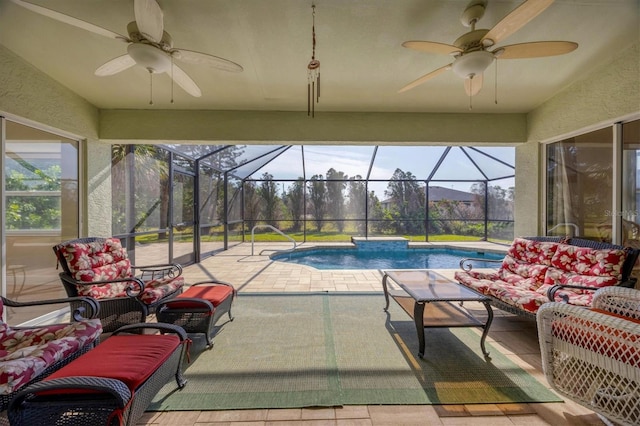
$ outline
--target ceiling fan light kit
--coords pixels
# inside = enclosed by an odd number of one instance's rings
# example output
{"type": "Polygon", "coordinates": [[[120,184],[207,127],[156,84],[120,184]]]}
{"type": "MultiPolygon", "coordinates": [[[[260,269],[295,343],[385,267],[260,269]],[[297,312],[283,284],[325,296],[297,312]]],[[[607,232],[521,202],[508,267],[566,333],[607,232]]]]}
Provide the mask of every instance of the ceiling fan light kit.
{"type": "Polygon", "coordinates": [[[459,55],[452,65],[452,69],[455,74],[462,78],[470,78],[483,73],[491,65],[494,60],[494,56],[491,52],[481,50],[459,55]]]}
{"type": "Polygon", "coordinates": [[[150,72],[155,73],[162,73],[170,71],[172,63],[171,56],[166,52],[148,44],[142,43],[132,43],[127,46],[127,52],[134,60],[137,64],[142,66],[150,72]]]}

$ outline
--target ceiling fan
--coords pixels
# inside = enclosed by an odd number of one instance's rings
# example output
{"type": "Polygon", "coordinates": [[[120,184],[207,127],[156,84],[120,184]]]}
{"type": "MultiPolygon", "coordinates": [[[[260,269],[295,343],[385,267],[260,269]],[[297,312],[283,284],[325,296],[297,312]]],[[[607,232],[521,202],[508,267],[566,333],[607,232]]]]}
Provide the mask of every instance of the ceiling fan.
{"type": "Polygon", "coordinates": [[[428,53],[445,54],[451,55],[455,58],[453,62],[426,74],[401,88],[399,92],[407,91],[433,78],[446,71],[451,70],[457,75],[464,79],[465,90],[469,97],[475,96],[482,88],[484,71],[497,59],[517,59],[543,57],[566,54],[574,50],[578,47],[577,43],[565,41],[543,41],[522,43],[493,48],[497,44],[521,28],[541,13],[552,4],[554,0],[527,0],[507,15],[491,29],[475,29],[476,23],[483,17],[487,4],[487,0],[472,0],[461,15],[461,24],[472,29],[461,36],[451,44],[428,41],[408,41],[401,43],[404,47],[428,53]]]}
{"type": "Polygon", "coordinates": [[[186,63],[210,66],[220,70],[234,72],[240,72],[244,69],[238,64],[226,59],[200,52],[179,48],[174,48],[171,36],[164,30],[163,13],[156,0],[134,0],[134,12],[135,20],[126,25],[128,36],[124,36],[101,27],[56,11],[21,0],[11,0],[16,4],[29,10],[62,22],[109,38],[128,43],[126,54],[109,60],[94,71],[96,76],[109,76],[125,70],[135,65],[139,65],[148,70],[150,74],[167,73],[175,83],[191,96],[199,97],[203,94],[197,84],[178,66],[173,61],[177,60],[186,63]]]}

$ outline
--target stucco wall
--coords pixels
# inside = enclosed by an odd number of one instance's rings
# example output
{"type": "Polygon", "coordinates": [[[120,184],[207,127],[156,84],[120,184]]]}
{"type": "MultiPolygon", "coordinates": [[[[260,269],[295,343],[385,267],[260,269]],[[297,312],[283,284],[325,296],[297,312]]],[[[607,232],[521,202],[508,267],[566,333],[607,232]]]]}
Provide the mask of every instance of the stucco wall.
{"type": "Polygon", "coordinates": [[[89,235],[111,235],[110,216],[111,195],[110,184],[110,146],[98,141],[99,110],[87,101],[38,70],[4,47],[0,44],[0,115],[13,116],[40,124],[52,130],[71,134],[87,141],[87,150],[84,154],[81,166],[86,183],[81,207],[85,221],[82,225],[82,233],[89,235]]]}
{"type": "Polygon", "coordinates": [[[527,115],[528,129],[527,144],[516,147],[516,188],[515,235],[539,235],[543,229],[543,185],[541,165],[541,142],[598,126],[610,125],[623,118],[636,116],[640,119],[640,42],[620,53],[611,62],[589,73],[527,115]]]}

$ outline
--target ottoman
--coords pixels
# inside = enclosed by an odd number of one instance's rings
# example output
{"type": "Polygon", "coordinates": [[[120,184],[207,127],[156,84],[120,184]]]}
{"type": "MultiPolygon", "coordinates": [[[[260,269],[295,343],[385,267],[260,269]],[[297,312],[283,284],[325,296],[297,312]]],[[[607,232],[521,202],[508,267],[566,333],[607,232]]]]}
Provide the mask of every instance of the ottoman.
{"type": "Polygon", "coordinates": [[[213,338],[215,334],[215,324],[226,312],[232,322],[231,307],[237,292],[231,284],[218,281],[203,281],[191,285],[188,289],[176,298],[161,303],[156,310],[156,315],[159,322],[172,324],[180,326],[188,333],[200,333],[205,335],[207,346],[210,350],[213,345],[213,338]]]}

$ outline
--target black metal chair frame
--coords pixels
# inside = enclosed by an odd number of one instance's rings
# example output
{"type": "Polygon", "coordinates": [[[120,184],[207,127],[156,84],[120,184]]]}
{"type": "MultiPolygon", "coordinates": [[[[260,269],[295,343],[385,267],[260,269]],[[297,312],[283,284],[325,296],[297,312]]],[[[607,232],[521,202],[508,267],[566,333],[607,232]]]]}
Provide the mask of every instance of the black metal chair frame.
{"type": "Polygon", "coordinates": [[[59,276],[68,296],[78,297],[78,286],[96,286],[112,284],[118,282],[129,283],[126,289],[128,297],[108,298],[99,299],[100,309],[99,317],[102,322],[104,332],[112,332],[125,325],[140,323],[145,323],[148,315],[154,313],[156,308],[159,304],[176,296],[181,293],[182,288],[170,293],[152,304],[145,303],[139,297],[144,290],[146,280],[154,279],[167,276],[176,277],[182,275],[182,267],[178,264],[164,264],[140,266],[131,265],[132,273],[140,272],[138,277],[133,276],[129,278],[91,282],[84,282],[74,279],[61,249],[74,243],[86,244],[97,242],[104,242],[107,238],[95,237],[89,237],[65,241],[53,247],[58,263],[63,269],[59,276]]]}
{"type": "MultiPolygon", "coordinates": [[[[2,297],[1,298],[5,307],[18,308],[28,308],[36,306],[44,306],[65,303],[71,304],[71,318],[75,321],[79,321],[82,319],[93,319],[98,317],[100,307],[94,298],[83,297],[45,300],[25,302],[18,302],[2,297]]],[[[11,400],[24,388],[43,379],[72,361],[81,355],[94,348],[99,344],[99,338],[90,344],[86,345],[70,355],[51,364],[40,374],[19,389],[9,394],[0,395],[0,411],[6,410],[11,400]]],[[[41,328],[41,326],[35,327],[18,327],[10,326],[14,330],[27,330],[35,328],[41,328]]]]}

